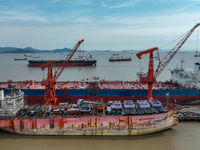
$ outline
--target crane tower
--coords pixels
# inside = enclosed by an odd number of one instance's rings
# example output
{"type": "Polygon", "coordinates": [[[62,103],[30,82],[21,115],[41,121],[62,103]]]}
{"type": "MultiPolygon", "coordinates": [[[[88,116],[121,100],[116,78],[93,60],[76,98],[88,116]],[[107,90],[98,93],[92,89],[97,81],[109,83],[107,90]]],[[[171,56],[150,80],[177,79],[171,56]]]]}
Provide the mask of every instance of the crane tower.
{"type": "Polygon", "coordinates": [[[57,99],[55,87],[56,83],[57,80],[63,71],[64,69],[68,64],[70,60],[76,51],[84,40],[83,38],[82,40],[78,42],[72,50],[67,56],[65,60],[63,62],[61,66],[56,69],[54,75],[53,72],[53,65],[55,61],[51,61],[44,64],[45,65],[40,66],[44,71],[45,67],[48,67],[47,79],[43,80],[41,83],[44,87],[45,85],[45,93],[43,103],[43,105],[47,103],[48,104],[54,105],[58,105],[58,101],[57,99]]]}
{"type": "Polygon", "coordinates": [[[187,40],[197,27],[200,26],[200,23],[198,23],[188,32],[184,35],[184,36],[168,54],[160,61],[159,62],[158,66],[154,74],[153,56],[153,52],[159,48],[155,47],[151,49],[146,50],[138,53],[136,55],[140,60],[141,58],[141,56],[145,54],[150,54],[149,61],[149,68],[148,73],[143,76],[140,76],[140,82],[144,83],[148,83],[148,93],[147,100],[153,99],[152,94],[152,90],[153,84],[156,80],[156,79],[161,73],[172,59],[179,50],[187,40]]]}

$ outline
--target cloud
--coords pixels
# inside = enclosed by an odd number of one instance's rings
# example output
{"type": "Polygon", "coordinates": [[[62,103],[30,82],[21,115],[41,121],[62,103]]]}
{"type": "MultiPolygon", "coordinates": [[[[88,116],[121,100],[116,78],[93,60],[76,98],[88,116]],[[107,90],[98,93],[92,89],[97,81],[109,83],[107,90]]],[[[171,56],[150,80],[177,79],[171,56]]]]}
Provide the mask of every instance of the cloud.
{"type": "Polygon", "coordinates": [[[187,9],[185,8],[187,7],[183,7],[181,8],[169,11],[169,13],[173,13],[182,12],[187,9]]]}
{"type": "Polygon", "coordinates": [[[107,5],[105,3],[101,2],[102,7],[107,7],[107,5]]]}
{"type": "Polygon", "coordinates": [[[139,1],[141,0],[137,0],[133,1],[126,1],[122,3],[116,2],[116,3],[112,5],[108,5],[103,2],[101,2],[102,7],[104,7],[108,9],[114,9],[128,7],[134,6],[138,1],[139,1]]]}
{"type": "Polygon", "coordinates": [[[103,21],[105,25],[107,23],[112,24],[118,26],[131,26],[137,28],[142,28],[150,26],[155,27],[166,27],[170,25],[171,23],[172,27],[174,24],[184,24],[181,26],[184,26],[190,24],[194,22],[200,18],[200,14],[198,13],[194,13],[190,12],[192,13],[178,13],[174,14],[174,13],[163,15],[160,14],[160,15],[143,16],[138,17],[136,16],[118,17],[106,16],[104,20],[103,21]],[[185,21],[186,20],[188,21],[185,21]]]}
{"type": "Polygon", "coordinates": [[[10,44],[22,44],[17,47],[24,47],[31,46],[35,48],[50,49],[66,46],[66,40],[70,46],[75,42],[85,37],[87,45],[86,49],[112,49],[116,50],[123,49],[145,49],[149,47],[163,45],[178,37],[191,29],[197,22],[200,18],[200,13],[192,13],[192,11],[183,11],[185,8],[181,6],[179,7],[174,7],[166,9],[165,13],[157,11],[151,13],[145,12],[144,8],[136,15],[130,12],[133,9],[131,8],[126,15],[115,15],[115,11],[109,9],[125,8],[131,6],[136,6],[137,0],[120,2],[108,3],[111,1],[102,1],[99,9],[99,3],[94,5],[90,0],[86,2],[79,0],[75,2],[70,1],[66,2],[59,0],[51,0],[51,4],[62,2],[64,7],[55,7],[52,5],[48,5],[48,9],[41,7],[43,6],[37,7],[33,5],[25,9],[22,7],[15,9],[0,10],[0,28],[1,34],[0,39],[3,46],[10,46],[10,44]],[[172,8],[177,8],[176,13],[170,12],[172,8]],[[65,10],[65,6],[70,8],[65,10]],[[102,11],[102,6],[104,11],[102,11]],[[16,42],[9,42],[14,41],[16,42]]]}
{"type": "Polygon", "coordinates": [[[50,2],[50,4],[54,4],[60,2],[62,0],[54,0],[50,2]]]}
{"type": "Polygon", "coordinates": [[[39,22],[44,23],[48,22],[47,18],[45,17],[39,16],[32,14],[23,12],[23,13],[16,11],[1,11],[0,14],[0,21],[3,22],[10,22],[21,21],[25,22],[23,21],[28,22],[26,21],[31,22],[39,22]]]}
{"type": "Polygon", "coordinates": [[[76,23],[82,23],[86,24],[94,22],[92,20],[86,17],[79,17],[71,22],[76,23]]]}

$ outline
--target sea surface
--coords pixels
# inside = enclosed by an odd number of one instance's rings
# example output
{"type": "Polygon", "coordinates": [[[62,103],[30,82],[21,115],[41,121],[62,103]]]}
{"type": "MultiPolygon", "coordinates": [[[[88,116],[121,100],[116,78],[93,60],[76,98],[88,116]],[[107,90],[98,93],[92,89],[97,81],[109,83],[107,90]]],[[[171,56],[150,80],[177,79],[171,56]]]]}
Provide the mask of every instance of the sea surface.
{"type": "MultiPolygon", "coordinates": [[[[78,53],[71,59],[76,59],[80,55],[86,56],[92,54],[93,58],[98,61],[96,66],[72,67],[66,67],[65,69],[58,79],[58,81],[67,81],[80,80],[87,77],[94,76],[98,76],[103,79],[110,80],[117,80],[130,81],[137,80],[137,72],[142,71],[147,74],[148,69],[149,55],[144,55],[141,60],[136,57],[136,53],[117,53],[121,56],[127,56],[132,58],[132,61],[122,62],[109,62],[109,57],[111,57],[113,53],[96,53],[78,53]]],[[[14,58],[24,58],[24,54],[0,54],[0,82],[4,81],[13,80],[13,81],[34,80],[40,81],[47,76],[47,72],[42,71],[40,67],[28,67],[28,60],[59,60],[64,56],[66,56],[61,53],[35,53],[31,55],[34,57],[40,56],[40,58],[35,58],[27,57],[27,61],[15,61],[14,58]]],[[[177,53],[165,69],[158,78],[157,81],[162,81],[169,80],[171,75],[170,74],[169,68],[180,67],[180,62],[183,58],[186,62],[183,66],[187,69],[193,69],[195,62],[200,60],[200,58],[194,58],[194,52],[188,52],[186,53],[177,53]]],[[[156,70],[159,61],[154,58],[154,69],[156,70]]],[[[160,58],[162,59],[168,53],[160,52],[160,58]]],[[[156,56],[156,53],[153,55],[156,56]]]]}
{"type": "MultiPolygon", "coordinates": [[[[19,135],[0,130],[0,150],[69,150],[109,150],[122,150],[126,149],[149,150],[198,150],[200,146],[200,122],[180,122],[178,125],[170,129],[152,134],[139,136],[35,136],[19,135]]],[[[148,59],[149,55],[145,55],[140,61],[136,56],[135,53],[119,53],[120,55],[133,57],[131,62],[109,62],[108,59],[114,53],[86,53],[83,55],[92,54],[93,58],[97,60],[97,65],[88,67],[67,67],[58,79],[59,81],[74,80],[80,80],[86,77],[93,76],[98,76],[107,80],[117,80],[130,81],[137,80],[136,73],[142,69],[146,74],[148,67],[148,59]]],[[[16,81],[31,80],[33,79],[39,81],[46,77],[46,72],[42,72],[41,68],[31,68],[27,67],[28,61],[15,61],[14,58],[24,58],[24,54],[0,54],[0,82],[11,80],[16,81]]],[[[170,80],[170,68],[180,67],[180,62],[183,58],[186,62],[183,66],[188,70],[192,70],[194,66],[194,62],[199,62],[200,58],[194,58],[194,52],[188,52],[186,53],[179,53],[175,56],[162,73],[157,80],[162,81],[170,80]]],[[[40,59],[60,59],[62,55],[58,53],[57,54],[51,53],[33,54],[33,56],[40,56],[40,59]]],[[[167,53],[163,52],[159,55],[162,59],[167,53]]],[[[157,69],[158,60],[154,60],[155,64],[154,68],[157,69]]],[[[81,54],[76,54],[75,58],[81,54]]],[[[33,59],[32,57],[27,59],[33,59]]]]}

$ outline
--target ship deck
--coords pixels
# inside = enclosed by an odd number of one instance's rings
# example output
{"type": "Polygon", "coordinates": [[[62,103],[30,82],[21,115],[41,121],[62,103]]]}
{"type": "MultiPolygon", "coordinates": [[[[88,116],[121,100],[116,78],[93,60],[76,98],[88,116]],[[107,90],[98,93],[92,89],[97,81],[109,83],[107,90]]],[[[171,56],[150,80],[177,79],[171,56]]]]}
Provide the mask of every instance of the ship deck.
{"type": "MultiPolygon", "coordinates": [[[[100,83],[92,82],[73,81],[58,81],[56,85],[55,86],[56,89],[88,89],[92,88],[105,89],[148,89],[148,85],[145,83],[140,83],[136,81],[101,81],[100,83]]],[[[41,85],[41,81],[37,81],[28,80],[24,81],[12,82],[17,88],[22,89],[44,89],[45,87],[41,85]]],[[[156,82],[153,87],[153,89],[166,89],[173,88],[177,87],[173,84],[168,82],[156,82]]],[[[0,82],[0,87],[3,88],[8,88],[8,83],[6,82],[0,82]]]]}

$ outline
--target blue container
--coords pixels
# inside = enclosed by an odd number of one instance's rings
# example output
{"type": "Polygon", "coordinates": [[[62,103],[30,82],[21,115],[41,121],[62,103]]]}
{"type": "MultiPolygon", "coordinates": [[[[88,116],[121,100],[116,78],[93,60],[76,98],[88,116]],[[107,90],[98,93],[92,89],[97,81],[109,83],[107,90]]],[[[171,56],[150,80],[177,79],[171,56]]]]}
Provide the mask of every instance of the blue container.
{"type": "Polygon", "coordinates": [[[187,116],[187,114],[185,113],[182,114],[185,116],[187,116]]]}

